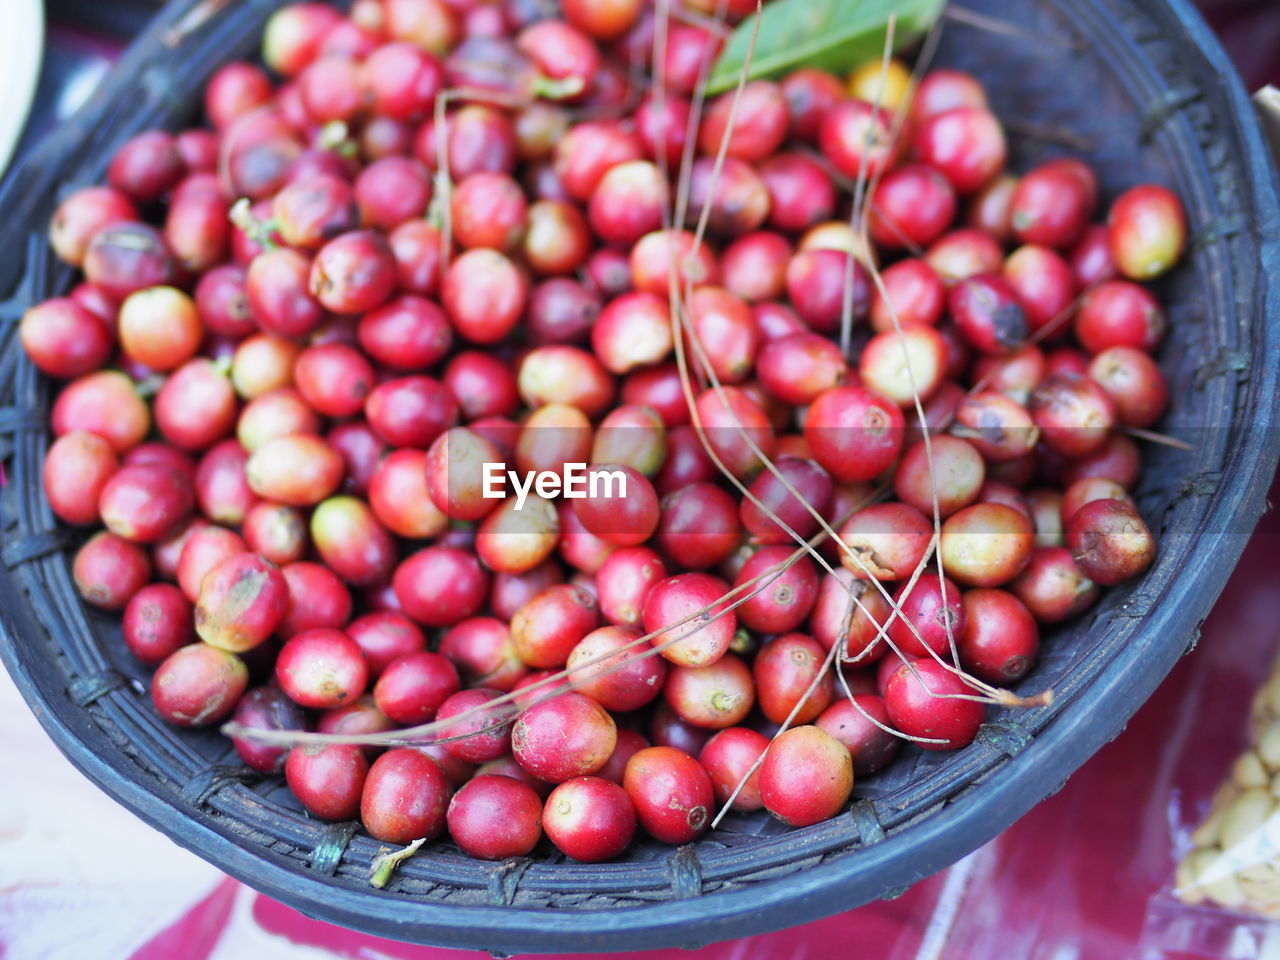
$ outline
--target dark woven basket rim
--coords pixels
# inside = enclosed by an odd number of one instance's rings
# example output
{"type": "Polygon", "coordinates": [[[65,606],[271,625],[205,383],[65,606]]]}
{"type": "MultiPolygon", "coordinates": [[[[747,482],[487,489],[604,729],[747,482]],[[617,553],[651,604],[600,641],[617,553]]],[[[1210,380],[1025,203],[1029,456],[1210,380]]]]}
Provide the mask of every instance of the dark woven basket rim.
{"type": "MultiPolygon", "coordinates": [[[[143,739],[164,726],[135,708],[139,695],[99,652],[72,645],[52,674],[39,639],[46,629],[74,638],[93,629],[73,599],[62,548],[67,540],[40,499],[32,468],[44,450],[44,415],[40,406],[0,406],[0,460],[14,459],[13,481],[0,497],[5,572],[0,570],[0,656],[57,745],[97,784],[145,820],[264,893],[318,917],[383,936],[512,952],[625,949],[704,943],[802,922],[899,891],[974,849],[1055,789],[1101,745],[1114,736],[1183,652],[1232,569],[1246,538],[1221,533],[1247,530],[1260,514],[1278,454],[1276,397],[1280,367],[1280,291],[1266,273],[1280,267],[1280,215],[1273,170],[1246,94],[1221,48],[1186,0],[1146,1],[1147,12],[1221,76],[1231,142],[1246,193],[1244,227],[1202,217],[1197,258],[1206,288],[1220,295],[1247,269],[1256,297],[1233,312],[1241,328],[1207,375],[1213,399],[1234,412],[1234,431],[1195,455],[1205,468],[1174,501],[1183,512],[1197,511],[1193,529],[1179,529],[1150,575],[1109,609],[1107,645],[1081,661],[1050,707],[994,717],[973,747],[931,768],[911,790],[857,801],[848,814],[812,828],[725,848],[705,841],[652,860],[592,866],[522,862],[494,865],[446,856],[415,858],[401,872],[438,887],[441,898],[362,886],[357,873],[379,847],[344,824],[323,827],[278,813],[271,837],[250,835],[246,801],[259,801],[237,769],[210,764],[175,740],[161,750],[143,739]],[[1246,232],[1250,264],[1231,264],[1232,242],[1246,232]],[[113,732],[134,731],[136,770],[113,732]],[[147,766],[185,771],[183,782],[159,782],[147,766]],[[555,907],[521,905],[528,891],[541,892],[555,907]],[[601,903],[620,890],[633,894],[625,905],[601,903]],[[302,858],[275,851],[280,844],[310,852],[302,858]],[[473,891],[466,899],[444,897],[459,890],[473,891]]],[[[257,0],[216,16],[180,43],[164,42],[199,0],[179,0],[165,10],[87,106],[0,187],[8,249],[26,254],[0,266],[0,349],[0,398],[48,395],[14,345],[11,329],[27,303],[66,282],[70,273],[52,266],[40,214],[60,186],[100,178],[111,146],[147,124],[175,122],[186,111],[191,71],[205,70],[243,40],[246,21],[260,21],[283,0],[257,0]]],[[[1188,172],[1189,207],[1220,214],[1205,149],[1184,112],[1196,91],[1168,90],[1144,60],[1139,40],[1109,25],[1106,0],[1079,0],[1071,12],[1092,36],[1105,36],[1118,76],[1151,107],[1144,121],[1188,172]]]]}

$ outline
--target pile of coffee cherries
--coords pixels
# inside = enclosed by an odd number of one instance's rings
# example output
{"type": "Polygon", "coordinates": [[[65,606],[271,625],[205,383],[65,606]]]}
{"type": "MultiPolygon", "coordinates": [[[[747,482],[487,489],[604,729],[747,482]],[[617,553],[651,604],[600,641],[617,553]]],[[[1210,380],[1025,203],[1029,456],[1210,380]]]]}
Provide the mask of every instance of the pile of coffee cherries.
{"type": "MultiPolygon", "coordinates": [[[[123,643],[148,666],[155,710],[180,727],[235,722],[235,749],[250,768],[283,777],[311,816],[354,819],[388,845],[444,836],[477,858],[525,856],[546,838],[568,857],[594,862],[623,854],[638,829],[668,844],[695,840],[724,804],[806,826],[837,814],[855,779],[885,768],[904,740],[955,750],[975,737],[993,689],[1018,682],[1036,663],[1040,626],[1070,619],[1152,562],[1155,541],[1131,501],[1140,455],[1132,435],[1160,419],[1168,394],[1152,355],[1165,333],[1165,314],[1146,286],[1178,261],[1187,231],[1179,199],[1159,185],[1136,185],[1113,200],[1103,223],[1095,174],[1069,156],[1008,173],[1004,131],[973,76],[938,68],[915,80],[901,62],[863,64],[845,78],[808,67],[700,101],[694,91],[724,40],[694,4],[659,30],[645,0],[564,0],[560,20],[525,0],[356,0],[347,15],[317,2],[285,6],[267,22],[261,63],[227,63],[204,89],[205,128],[135,135],[112,157],[106,183],[70,192],[51,221],[51,245],[84,282],[25,314],[20,339],[34,365],[59,382],[42,482],[55,514],[87,532],[72,571],[85,602],[123,615],[123,643]],[[372,742],[262,740],[252,732],[339,734],[372,742]],[[427,724],[418,745],[382,749],[376,736],[427,724]]],[[[730,0],[731,22],[754,6],[730,0]]]]}

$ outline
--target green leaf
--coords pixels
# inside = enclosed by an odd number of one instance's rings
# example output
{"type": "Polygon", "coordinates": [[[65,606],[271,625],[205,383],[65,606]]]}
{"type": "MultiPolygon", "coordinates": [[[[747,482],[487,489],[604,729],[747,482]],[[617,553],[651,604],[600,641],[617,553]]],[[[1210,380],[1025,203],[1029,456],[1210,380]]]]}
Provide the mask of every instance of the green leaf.
{"type": "MultiPolygon", "coordinates": [[[[802,67],[816,67],[841,74],[866,61],[882,57],[889,17],[895,15],[895,51],[915,43],[938,18],[947,0],[776,0],[765,4],[760,19],[759,33],[747,75],[749,79],[773,76],[802,67]]],[[[756,18],[750,15],[735,28],[708,77],[707,90],[712,94],[732,88],[738,81],[746,61],[756,18]]]]}

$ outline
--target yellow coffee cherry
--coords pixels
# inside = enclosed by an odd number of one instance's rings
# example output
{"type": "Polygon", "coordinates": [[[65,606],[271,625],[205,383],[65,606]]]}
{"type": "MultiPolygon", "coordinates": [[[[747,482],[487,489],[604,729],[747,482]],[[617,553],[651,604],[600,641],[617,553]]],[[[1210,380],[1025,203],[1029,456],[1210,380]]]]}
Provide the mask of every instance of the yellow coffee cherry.
{"type": "Polygon", "coordinates": [[[911,72],[906,65],[897,59],[890,60],[886,71],[881,60],[877,58],[854,69],[847,78],[846,88],[850,96],[874,104],[878,103],[886,110],[896,111],[903,107],[908,101],[912,86],[911,72]]]}

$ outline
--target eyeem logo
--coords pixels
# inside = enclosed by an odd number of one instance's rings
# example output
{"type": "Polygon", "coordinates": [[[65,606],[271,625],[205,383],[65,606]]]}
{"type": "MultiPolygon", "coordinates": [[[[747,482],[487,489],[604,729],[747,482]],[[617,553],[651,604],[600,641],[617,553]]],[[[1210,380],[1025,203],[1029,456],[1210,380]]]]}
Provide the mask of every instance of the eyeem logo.
{"type": "Polygon", "coordinates": [[[625,498],[627,494],[627,477],[624,471],[597,469],[588,473],[588,465],[584,463],[565,463],[563,475],[554,471],[531,471],[521,476],[518,471],[507,471],[505,463],[485,462],[483,496],[489,499],[506,499],[505,483],[509,480],[516,495],[515,510],[522,509],[530,492],[548,500],[560,497],[568,499],[625,498]]]}

